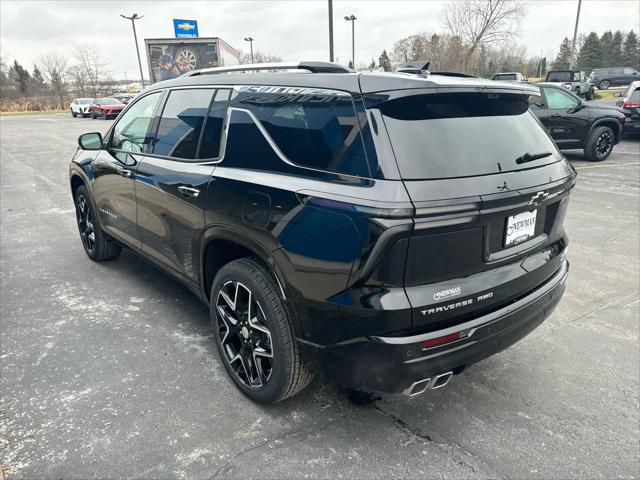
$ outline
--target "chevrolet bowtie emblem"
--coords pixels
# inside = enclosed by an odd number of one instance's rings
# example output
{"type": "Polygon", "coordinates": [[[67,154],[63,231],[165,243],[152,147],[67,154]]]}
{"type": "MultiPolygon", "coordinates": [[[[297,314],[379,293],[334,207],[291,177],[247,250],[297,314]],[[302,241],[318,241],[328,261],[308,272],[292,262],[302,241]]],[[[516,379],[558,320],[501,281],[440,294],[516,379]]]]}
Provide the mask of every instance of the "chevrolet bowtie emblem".
{"type": "Polygon", "coordinates": [[[532,205],[536,206],[541,204],[548,198],[549,194],[550,193],[543,191],[539,192],[530,199],[529,205],[532,205]]]}

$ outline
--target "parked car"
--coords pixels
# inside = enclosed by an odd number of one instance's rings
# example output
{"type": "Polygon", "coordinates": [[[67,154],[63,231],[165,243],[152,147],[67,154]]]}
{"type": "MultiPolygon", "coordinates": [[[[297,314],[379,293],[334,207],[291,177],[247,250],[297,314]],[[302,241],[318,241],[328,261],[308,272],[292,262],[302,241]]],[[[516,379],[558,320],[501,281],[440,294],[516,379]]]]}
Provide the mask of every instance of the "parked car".
{"type": "Polygon", "coordinates": [[[633,81],[625,92],[621,92],[616,95],[622,98],[616,102],[616,106],[621,107],[626,117],[625,121],[624,134],[627,135],[632,136],[640,135],[640,81],[633,81]]]}
{"type": "Polygon", "coordinates": [[[585,74],[585,72],[576,70],[555,70],[548,72],[545,81],[545,83],[555,84],[563,87],[588,100],[592,100],[594,95],[594,87],[588,80],[585,74]]]}
{"type": "Polygon", "coordinates": [[[70,105],[70,111],[73,118],[78,116],[83,117],[90,115],[90,109],[91,105],[95,100],[91,98],[75,98],[70,105]]]}
{"type": "Polygon", "coordinates": [[[131,99],[135,97],[135,94],[131,93],[122,93],[112,96],[126,106],[131,100],[131,99]]]}
{"type": "Polygon", "coordinates": [[[126,246],[188,286],[209,307],[218,353],[230,377],[245,395],[257,402],[276,402],[300,392],[315,374],[330,381],[361,388],[414,395],[446,385],[453,375],[520,340],[547,318],[561,299],[568,273],[567,238],[563,224],[576,173],[529,109],[528,96],[539,93],[536,87],[443,76],[420,77],[393,73],[354,72],[331,63],[280,64],[281,69],[301,69],[308,74],[247,72],[248,66],[211,68],[151,86],[131,102],[105,135],[90,132],[79,137],[79,148],[70,164],[70,187],[75,202],[78,227],[86,255],[97,262],[116,258],[126,246]]]}
{"type": "Polygon", "coordinates": [[[604,68],[594,69],[589,76],[589,82],[600,89],[605,90],[613,86],[627,85],[636,80],[640,80],[640,72],[633,68],[625,67],[615,67],[611,68],[604,68]]]}
{"type": "Polygon", "coordinates": [[[540,120],[560,149],[583,149],[585,157],[592,161],[601,161],[607,159],[615,146],[621,139],[626,116],[618,108],[588,104],[568,90],[555,84],[540,83],[538,87],[538,93],[530,96],[530,108],[540,120]]]}
{"type": "Polygon", "coordinates": [[[525,77],[521,73],[517,72],[501,72],[494,74],[491,80],[498,81],[509,81],[522,82],[526,82],[525,77]]]}
{"type": "Polygon", "coordinates": [[[90,115],[92,119],[99,118],[107,119],[110,117],[115,118],[124,109],[125,105],[116,98],[108,97],[104,98],[97,98],[90,106],[90,115]]]}

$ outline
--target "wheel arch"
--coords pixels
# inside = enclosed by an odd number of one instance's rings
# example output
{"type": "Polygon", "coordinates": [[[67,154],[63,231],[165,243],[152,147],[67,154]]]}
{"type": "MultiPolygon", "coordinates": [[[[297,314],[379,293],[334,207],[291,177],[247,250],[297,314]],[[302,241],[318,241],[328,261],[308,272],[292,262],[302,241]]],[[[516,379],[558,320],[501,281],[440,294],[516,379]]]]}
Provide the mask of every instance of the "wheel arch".
{"type": "Polygon", "coordinates": [[[604,118],[595,121],[590,127],[586,141],[588,141],[592,133],[597,127],[604,126],[611,128],[614,133],[615,144],[619,143],[621,139],[621,130],[622,128],[620,123],[617,119],[613,118],[604,118]]]}
{"type": "Polygon", "coordinates": [[[209,300],[211,285],[218,270],[223,266],[231,261],[248,257],[256,257],[260,262],[275,279],[282,297],[285,301],[291,298],[290,290],[282,269],[270,251],[238,229],[224,225],[218,225],[207,229],[202,238],[200,253],[200,267],[201,291],[204,299],[209,300]]]}

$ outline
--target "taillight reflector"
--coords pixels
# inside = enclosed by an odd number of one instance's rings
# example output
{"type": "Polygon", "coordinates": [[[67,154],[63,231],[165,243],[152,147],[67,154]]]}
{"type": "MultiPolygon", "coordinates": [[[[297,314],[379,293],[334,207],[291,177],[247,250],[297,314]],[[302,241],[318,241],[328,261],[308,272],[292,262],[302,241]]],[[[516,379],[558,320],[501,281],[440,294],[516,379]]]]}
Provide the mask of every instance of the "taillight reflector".
{"type": "Polygon", "coordinates": [[[460,332],[456,332],[451,334],[444,336],[431,339],[421,342],[421,346],[428,348],[439,345],[451,342],[460,339],[460,332]]]}

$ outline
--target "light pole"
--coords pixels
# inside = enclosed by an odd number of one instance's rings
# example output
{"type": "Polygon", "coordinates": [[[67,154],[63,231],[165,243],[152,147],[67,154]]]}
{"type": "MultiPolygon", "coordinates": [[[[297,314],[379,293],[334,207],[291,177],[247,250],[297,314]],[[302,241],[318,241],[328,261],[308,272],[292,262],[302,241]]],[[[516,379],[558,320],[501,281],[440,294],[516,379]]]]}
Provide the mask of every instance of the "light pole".
{"type": "Polygon", "coordinates": [[[250,48],[251,64],[255,63],[254,62],[253,47],[253,42],[255,40],[251,37],[245,37],[244,40],[250,43],[250,48]]]}
{"type": "Polygon", "coordinates": [[[574,65],[575,51],[577,35],[579,20],[580,13],[581,3],[582,0],[578,0],[578,5],[575,23],[574,32],[572,43],[571,59],[570,64],[570,68],[573,68],[574,65]]]}
{"type": "Polygon", "coordinates": [[[358,18],[351,14],[350,16],[346,16],[343,18],[347,21],[350,21],[352,24],[352,67],[354,70],[356,69],[355,64],[355,37],[354,33],[355,25],[355,20],[358,18]]]}
{"type": "Polygon", "coordinates": [[[333,31],[333,0],[328,0],[328,5],[329,27],[329,46],[330,62],[334,62],[334,54],[333,31]]]}
{"type": "Polygon", "coordinates": [[[135,21],[144,17],[139,15],[135,13],[129,17],[121,14],[120,17],[130,20],[132,24],[135,44],[141,79],[142,87],[143,89],[145,86],[144,79],[139,50],[136,31],[135,25],[135,21]]]}

